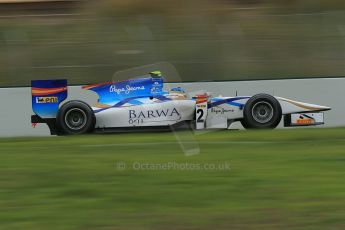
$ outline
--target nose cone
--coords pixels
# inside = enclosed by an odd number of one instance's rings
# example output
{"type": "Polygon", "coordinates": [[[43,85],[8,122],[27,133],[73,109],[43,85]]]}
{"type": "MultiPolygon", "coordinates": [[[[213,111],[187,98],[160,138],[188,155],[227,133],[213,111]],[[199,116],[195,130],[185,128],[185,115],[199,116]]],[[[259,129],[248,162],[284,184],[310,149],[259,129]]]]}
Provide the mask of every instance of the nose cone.
{"type": "MultiPolygon", "coordinates": [[[[276,98],[279,100],[281,101],[279,102],[285,102],[291,105],[296,106],[295,109],[297,110],[294,112],[298,112],[298,110],[305,112],[308,111],[312,112],[313,111],[326,111],[331,110],[331,108],[327,106],[318,105],[309,103],[301,102],[288,99],[279,97],[276,98]]],[[[292,110],[294,110],[293,108],[292,110]]]]}
{"type": "Polygon", "coordinates": [[[331,107],[323,106],[319,106],[321,110],[319,111],[326,111],[331,110],[331,107]]]}
{"type": "Polygon", "coordinates": [[[331,108],[326,106],[319,105],[307,103],[298,102],[294,104],[302,108],[304,108],[311,111],[326,111],[331,110],[331,108]]]}

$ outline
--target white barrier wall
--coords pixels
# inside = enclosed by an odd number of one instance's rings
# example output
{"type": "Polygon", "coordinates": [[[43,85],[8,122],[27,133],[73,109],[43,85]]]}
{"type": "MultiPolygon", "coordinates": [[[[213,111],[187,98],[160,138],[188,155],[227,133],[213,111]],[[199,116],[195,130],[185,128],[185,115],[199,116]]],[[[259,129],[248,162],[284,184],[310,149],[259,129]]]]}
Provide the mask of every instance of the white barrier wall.
{"type": "MultiPolygon", "coordinates": [[[[187,92],[202,90],[213,92],[215,96],[221,95],[226,96],[236,96],[236,90],[238,95],[250,96],[259,93],[266,93],[288,98],[295,100],[328,106],[333,110],[325,112],[325,120],[326,124],[321,127],[330,127],[345,126],[345,78],[321,78],[319,79],[304,79],[282,80],[246,81],[224,82],[209,82],[187,83],[170,83],[166,84],[166,88],[180,86],[184,88],[187,92]]],[[[0,101],[2,108],[0,111],[0,136],[42,136],[49,135],[49,131],[45,124],[40,124],[35,128],[31,128],[30,117],[32,115],[31,102],[31,90],[28,86],[21,88],[4,88],[0,89],[0,101]]],[[[96,94],[92,92],[80,89],[80,87],[74,86],[69,88],[69,92],[68,100],[76,99],[85,101],[92,104],[96,102],[97,98],[96,94]]],[[[241,125],[235,124],[234,129],[241,125]]]]}

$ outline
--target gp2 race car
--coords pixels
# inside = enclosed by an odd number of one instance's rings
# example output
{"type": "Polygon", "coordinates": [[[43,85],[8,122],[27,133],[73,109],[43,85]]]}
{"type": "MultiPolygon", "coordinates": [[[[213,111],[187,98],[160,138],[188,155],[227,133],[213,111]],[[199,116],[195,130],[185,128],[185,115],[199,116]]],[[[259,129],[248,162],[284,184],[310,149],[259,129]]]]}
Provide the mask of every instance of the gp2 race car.
{"type": "Polygon", "coordinates": [[[97,93],[99,97],[98,102],[92,106],[82,101],[72,100],[60,105],[67,97],[67,80],[32,80],[32,106],[34,114],[31,118],[32,123],[46,123],[52,135],[59,135],[82,134],[94,132],[104,132],[124,129],[126,130],[156,128],[176,126],[187,123],[197,130],[204,129],[229,129],[231,124],[236,121],[240,121],[245,129],[269,129],[276,128],[284,116],[284,127],[320,125],[324,123],[323,111],[331,110],[329,107],[301,102],[265,94],[259,94],[252,96],[222,97],[224,96],[212,97],[207,93],[201,93],[190,98],[182,88],[173,88],[167,92],[163,85],[163,78],[158,70],[140,78],[118,82],[108,82],[84,86],[82,88],[97,93]]]}

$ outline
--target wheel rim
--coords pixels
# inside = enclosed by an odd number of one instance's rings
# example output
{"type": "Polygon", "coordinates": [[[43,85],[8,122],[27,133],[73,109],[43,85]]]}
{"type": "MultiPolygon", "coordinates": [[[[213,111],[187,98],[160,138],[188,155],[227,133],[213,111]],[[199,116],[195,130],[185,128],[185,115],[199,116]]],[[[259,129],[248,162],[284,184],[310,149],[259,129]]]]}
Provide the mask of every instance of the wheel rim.
{"type": "Polygon", "coordinates": [[[272,118],[274,114],[274,111],[272,105],[269,103],[264,101],[260,101],[255,104],[252,109],[252,116],[254,119],[256,121],[262,124],[269,122],[272,118]]]}
{"type": "Polygon", "coordinates": [[[69,128],[73,130],[79,130],[86,126],[87,120],[87,116],[85,112],[81,109],[77,108],[73,108],[73,109],[68,110],[65,115],[65,123],[67,126],[69,128]]]}

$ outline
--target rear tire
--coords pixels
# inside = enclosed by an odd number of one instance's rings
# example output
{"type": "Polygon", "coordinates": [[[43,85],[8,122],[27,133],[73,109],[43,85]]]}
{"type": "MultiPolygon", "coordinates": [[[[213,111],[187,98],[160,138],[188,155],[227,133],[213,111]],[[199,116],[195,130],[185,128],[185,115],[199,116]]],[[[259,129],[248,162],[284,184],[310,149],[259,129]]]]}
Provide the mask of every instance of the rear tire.
{"type": "Polygon", "coordinates": [[[61,133],[67,135],[72,135],[83,134],[92,132],[95,126],[96,119],[93,111],[91,107],[87,104],[81,101],[69,101],[62,106],[59,110],[57,115],[56,122],[58,128],[61,133]]]}
{"type": "Polygon", "coordinates": [[[266,94],[257,94],[250,98],[245,105],[243,113],[245,117],[241,121],[244,128],[249,129],[273,129],[277,127],[281,120],[282,116],[282,110],[279,101],[274,97],[270,95],[266,94]]]}

